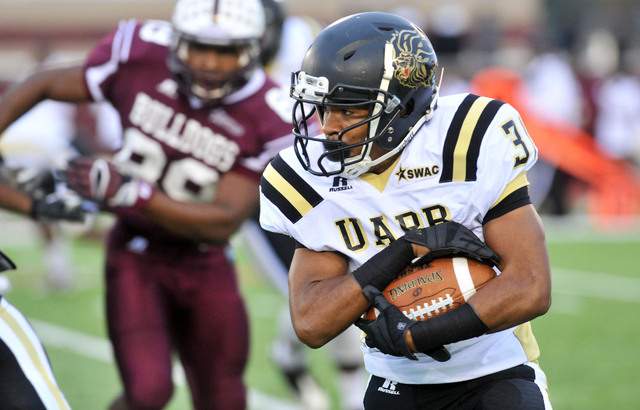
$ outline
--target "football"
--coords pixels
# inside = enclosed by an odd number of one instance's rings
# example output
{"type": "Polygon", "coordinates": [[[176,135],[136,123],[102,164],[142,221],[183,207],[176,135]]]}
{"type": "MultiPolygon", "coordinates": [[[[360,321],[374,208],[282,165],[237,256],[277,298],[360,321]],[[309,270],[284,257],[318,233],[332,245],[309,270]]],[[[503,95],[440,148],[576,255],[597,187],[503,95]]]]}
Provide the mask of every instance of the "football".
{"type": "MultiPolygon", "coordinates": [[[[386,299],[401,310],[408,318],[416,320],[426,320],[457,308],[464,304],[478,290],[496,276],[496,271],[491,267],[471,259],[460,257],[436,259],[425,265],[416,267],[410,267],[384,289],[383,294],[386,299]]],[[[378,313],[373,306],[365,315],[365,319],[374,320],[378,313]]]]}

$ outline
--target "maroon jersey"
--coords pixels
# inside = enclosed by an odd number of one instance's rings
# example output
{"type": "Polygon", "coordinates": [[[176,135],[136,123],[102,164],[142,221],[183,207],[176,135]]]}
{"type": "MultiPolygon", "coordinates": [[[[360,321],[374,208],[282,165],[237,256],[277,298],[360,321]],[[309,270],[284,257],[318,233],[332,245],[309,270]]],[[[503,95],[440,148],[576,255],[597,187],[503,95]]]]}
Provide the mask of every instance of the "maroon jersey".
{"type": "MultiPolygon", "coordinates": [[[[244,87],[225,98],[218,108],[205,108],[181,94],[166,64],[171,33],[171,24],[161,21],[138,22],[132,20],[120,23],[118,29],[98,44],[90,54],[85,64],[85,81],[92,98],[97,101],[108,100],[120,114],[123,131],[122,147],[113,158],[121,172],[147,180],[174,200],[189,202],[211,202],[215,196],[216,184],[224,173],[231,170],[242,173],[258,181],[260,173],[271,158],[281,149],[292,143],[289,98],[287,93],[266,76],[262,70],[257,70],[244,87]]],[[[121,224],[155,242],[180,242],[184,241],[133,212],[124,212],[119,216],[121,224]]]]}

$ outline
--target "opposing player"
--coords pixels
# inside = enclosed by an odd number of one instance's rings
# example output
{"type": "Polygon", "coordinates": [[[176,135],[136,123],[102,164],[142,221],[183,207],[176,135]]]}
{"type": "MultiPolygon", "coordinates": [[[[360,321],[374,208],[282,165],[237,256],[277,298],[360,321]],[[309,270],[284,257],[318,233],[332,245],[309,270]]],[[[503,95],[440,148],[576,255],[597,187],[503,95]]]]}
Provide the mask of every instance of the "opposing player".
{"type": "MultiPolygon", "coordinates": [[[[44,348],[26,318],[0,294],[0,400],[3,408],[12,409],[35,410],[66,410],[70,408],[54,377],[44,348]]],[[[15,263],[0,251],[0,272],[15,269],[15,263]]]]}
{"type": "Polygon", "coordinates": [[[108,239],[106,269],[108,329],[125,392],[112,404],[111,409],[160,409],[172,396],[171,353],[176,350],[184,366],[195,409],[242,409],[246,401],[242,375],[247,360],[248,334],[246,312],[238,290],[234,270],[224,251],[228,238],[257,205],[259,173],[279,149],[291,142],[290,112],[281,110],[280,103],[288,98],[258,67],[258,41],[264,29],[264,16],[259,0],[178,0],[171,24],[159,21],[125,21],[92,51],[84,66],[39,73],[8,93],[0,107],[0,130],[39,100],[46,98],[75,102],[107,100],[113,104],[122,119],[123,147],[112,160],[84,158],[72,162],[67,170],[68,183],[84,196],[99,203],[104,210],[115,212],[119,218],[108,239]]]}
{"type": "Polygon", "coordinates": [[[366,368],[372,375],[363,403],[367,409],[401,408],[406,409],[540,409],[549,407],[544,374],[535,362],[540,354],[528,321],[546,312],[550,303],[550,271],[541,224],[528,196],[526,174],[538,155],[516,110],[503,102],[467,93],[438,99],[437,58],[427,36],[416,26],[403,18],[385,13],[363,13],[343,18],[322,31],[312,44],[292,82],[291,93],[298,100],[294,109],[296,144],[280,153],[265,170],[261,184],[261,225],[267,229],[292,236],[298,242],[289,276],[290,302],[293,325],[300,339],[312,347],[321,346],[355,322],[368,334],[363,348],[366,368]],[[380,291],[418,255],[424,261],[456,253],[495,264],[500,256],[501,273],[460,308],[424,322],[410,320],[383,299],[380,291]],[[322,124],[322,135],[309,136],[306,123],[316,111],[322,124]],[[359,319],[372,303],[381,312],[375,321],[365,322],[359,319]]]}

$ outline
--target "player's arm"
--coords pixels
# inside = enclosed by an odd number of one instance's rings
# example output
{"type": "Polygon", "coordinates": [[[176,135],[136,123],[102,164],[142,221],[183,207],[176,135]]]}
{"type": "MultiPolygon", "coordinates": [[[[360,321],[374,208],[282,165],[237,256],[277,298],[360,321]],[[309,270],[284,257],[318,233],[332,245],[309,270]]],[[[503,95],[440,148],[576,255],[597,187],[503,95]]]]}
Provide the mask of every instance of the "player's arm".
{"type": "Polygon", "coordinates": [[[142,208],[142,212],[159,225],[179,235],[205,242],[225,242],[238,229],[242,222],[254,213],[258,204],[258,184],[256,180],[244,175],[232,171],[225,174],[218,184],[216,191],[216,198],[211,204],[179,202],[156,190],[146,205],[142,208]]]}
{"type": "Polygon", "coordinates": [[[29,215],[32,207],[32,199],[28,195],[17,190],[10,186],[0,182],[0,208],[12,211],[24,215],[29,215]]]}
{"type": "Polygon", "coordinates": [[[333,252],[317,252],[304,248],[297,248],[294,254],[289,274],[289,300],[292,322],[295,331],[301,341],[311,347],[315,348],[320,347],[335,337],[356,320],[368,307],[369,303],[362,293],[362,288],[352,275],[348,274],[348,265],[345,257],[333,252]]]}
{"type": "Polygon", "coordinates": [[[426,352],[439,346],[506,329],[528,321],[547,312],[551,302],[551,285],[550,270],[543,229],[539,217],[531,204],[518,208],[488,222],[484,227],[485,242],[501,256],[502,273],[477,292],[467,303],[458,309],[428,321],[408,324],[410,330],[402,334],[411,351],[426,352]]]}
{"type": "Polygon", "coordinates": [[[293,324],[300,339],[311,347],[319,347],[337,335],[362,315],[371,303],[362,291],[369,288],[380,292],[417,256],[422,257],[423,263],[443,255],[463,255],[485,261],[496,261],[496,255],[467,228],[455,222],[449,222],[431,227],[412,230],[376,254],[349,275],[347,263],[342,257],[330,252],[314,252],[304,249],[298,249],[294,255],[290,272],[290,301],[293,324]]]}
{"type": "Polygon", "coordinates": [[[441,346],[509,328],[525,322],[545,313],[550,305],[550,272],[543,231],[538,217],[532,205],[524,205],[487,222],[484,227],[485,242],[500,255],[502,273],[477,292],[468,302],[457,309],[426,321],[409,320],[394,306],[387,301],[377,288],[364,287],[365,294],[380,312],[376,320],[356,323],[367,333],[367,344],[378,348],[385,353],[416,359],[412,352],[425,353],[440,361],[448,360],[449,355],[441,346]]]}
{"type": "Polygon", "coordinates": [[[63,198],[54,195],[37,199],[0,181],[0,208],[5,209],[23,215],[28,216],[37,221],[41,221],[64,220],[78,222],[84,221],[85,216],[85,212],[79,204],[70,204],[63,198]]]}
{"type": "Polygon", "coordinates": [[[23,114],[40,102],[46,99],[75,103],[89,101],[90,97],[84,83],[84,76],[82,66],[46,70],[35,73],[22,82],[15,85],[2,95],[0,102],[0,133],[23,114]]]}
{"type": "Polygon", "coordinates": [[[112,163],[106,160],[83,157],[72,160],[66,171],[68,185],[81,196],[97,203],[105,210],[120,210],[132,208],[150,218],[154,222],[176,234],[199,242],[226,242],[244,220],[254,213],[258,203],[258,183],[254,178],[235,171],[226,172],[217,184],[215,198],[211,203],[194,203],[174,200],[145,181],[121,174],[112,163]]]}
{"type": "Polygon", "coordinates": [[[492,332],[502,330],[523,323],[547,312],[551,302],[551,279],[549,261],[545,241],[545,236],[539,216],[532,205],[525,205],[488,222],[484,227],[485,242],[502,257],[502,274],[491,281],[469,301],[478,315],[492,332]]]}

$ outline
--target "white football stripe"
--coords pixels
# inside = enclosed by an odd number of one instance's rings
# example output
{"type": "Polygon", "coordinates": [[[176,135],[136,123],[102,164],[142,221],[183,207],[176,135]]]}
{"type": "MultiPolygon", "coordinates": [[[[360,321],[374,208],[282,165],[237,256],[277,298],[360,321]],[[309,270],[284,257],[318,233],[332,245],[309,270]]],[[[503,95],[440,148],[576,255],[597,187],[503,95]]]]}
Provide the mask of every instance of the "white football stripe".
{"type": "Polygon", "coordinates": [[[542,370],[537,363],[531,362],[527,362],[525,365],[532,368],[535,373],[535,379],[534,381],[539,388],[542,396],[545,410],[552,410],[552,406],[549,399],[547,381],[545,373],[542,370]]]}
{"type": "Polygon", "coordinates": [[[466,258],[458,257],[452,259],[453,269],[461,292],[466,303],[469,298],[475,294],[475,287],[472,279],[467,260],[466,258]]]}
{"type": "Polygon", "coordinates": [[[100,87],[104,81],[118,70],[118,66],[121,47],[122,45],[125,27],[125,22],[120,22],[117,30],[112,41],[112,45],[111,58],[107,61],[100,65],[90,67],[86,69],[85,74],[86,83],[94,101],[102,101],[106,100],[100,87]]]}

